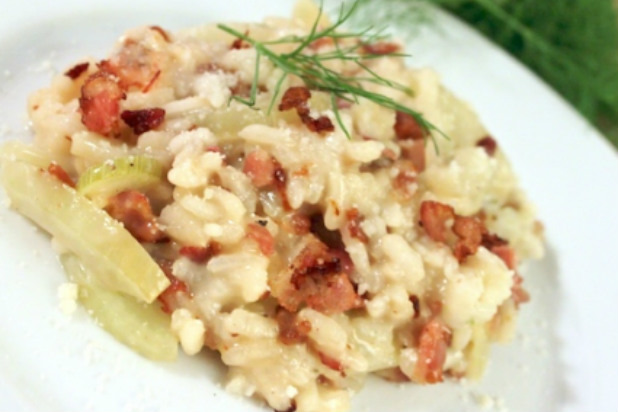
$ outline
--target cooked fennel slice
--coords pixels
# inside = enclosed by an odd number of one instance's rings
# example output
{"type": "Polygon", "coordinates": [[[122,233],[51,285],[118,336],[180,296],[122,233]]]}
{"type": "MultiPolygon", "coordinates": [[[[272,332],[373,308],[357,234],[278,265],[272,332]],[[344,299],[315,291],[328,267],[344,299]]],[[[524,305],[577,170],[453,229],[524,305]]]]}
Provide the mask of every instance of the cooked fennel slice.
{"type": "Polygon", "coordinates": [[[37,166],[23,162],[6,160],[2,164],[0,178],[13,207],[51,234],[65,247],[78,256],[88,270],[93,272],[102,285],[109,289],[122,292],[149,303],[171,284],[166,276],[146,251],[119,222],[97,207],[90,201],[37,166]]]}
{"type": "Polygon", "coordinates": [[[38,167],[46,170],[50,163],[50,160],[36,148],[32,145],[16,141],[11,141],[3,144],[0,148],[0,159],[2,162],[9,161],[21,161],[38,167]]]}
{"type": "Polygon", "coordinates": [[[76,188],[79,193],[93,200],[98,204],[105,203],[108,198],[121,192],[128,189],[144,190],[162,181],[164,177],[164,171],[163,167],[159,161],[153,158],[145,156],[127,156],[108,161],[96,166],[91,167],[82,174],[77,183],[76,188]]]}
{"type": "Polygon", "coordinates": [[[121,342],[145,357],[159,361],[172,361],[176,359],[178,351],[178,342],[170,327],[170,317],[164,313],[156,304],[148,304],[138,301],[132,297],[103,289],[92,283],[92,277],[87,271],[76,256],[72,254],[65,254],[61,256],[61,261],[69,279],[74,282],[79,284],[79,301],[96,322],[100,326],[121,342]]]}

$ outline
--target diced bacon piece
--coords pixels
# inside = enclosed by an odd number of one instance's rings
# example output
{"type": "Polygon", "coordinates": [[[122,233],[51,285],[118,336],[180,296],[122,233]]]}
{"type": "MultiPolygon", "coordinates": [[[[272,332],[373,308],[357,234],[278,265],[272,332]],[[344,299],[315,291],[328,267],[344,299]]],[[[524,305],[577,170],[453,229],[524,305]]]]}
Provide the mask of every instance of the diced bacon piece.
{"type": "Polygon", "coordinates": [[[307,87],[297,86],[287,89],[282,98],[279,108],[280,111],[286,111],[295,108],[301,120],[311,131],[319,133],[326,132],[330,132],[334,131],[334,126],[329,118],[325,116],[321,116],[316,119],[311,116],[307,103],[312,94],[307,87]]]}
{"type": "Polygon", "coordinates": [[[422,140],[415,140],[405,144],[401,144],[401,157],[408,160],[412,162],[416,171],[416,172],[420,173],[424,171],[426,166],[425,147],[425,142],[422,140]]]}
{"type": "Polygon", "coordinates": [[[217,243],[212,241],[207,247],[193,246],[185,246],[181,247],[179,251],[180,255],[187,257],[196,263],[201,264],[207,263],[212,257],[220,253],[222,247],[217,243]]]}
{"type": "Polygon", "coordinates": [[[99,62],[98,66],[101,71],[112,74],[118,78],[120,86],[124,90],[128,90],[131,88],[143,89],[149,83],[160,68],[157,62],[157,53],[143,45],[143,44],[132,39],[127,39],[118,53],[110,59],[99,62]]]}
{"type": "Polygon", "coordinates": [[[274,239],[270,232],[264,227],[258,224],[250,223],[247,227],[247,237],[254,240],[258,245],[262,254],[268,257],[274,253],[275,247],[274,243],[274,239]]]}
{"type": "Polygon", "coordinates": [[[251,47],[251,45],[247,42],[244,40],[240,38],[236,38],[232,43],[230,47],[232,49],[246,49],[251,47]]]}
{"type": "Polygon", "coordinates": [[[491,234],[487,232],[483,233],[482,241],[482,245],[489,250],[496,246],[501,246],[508,245],[508,242],[504,239],[494,234],[491,234]]]}
{"type": "Polygon", "coordinates": [[[449,230],[447,224],[449,220],[454,220],[455,216],[454,209],[448,205],[433,201],[425,201],[421,203],[420,212],[420,224],[425,230],[429,237],[436,241],[446,243],[449,230]]]}
{"type": "Polygon", "coordinates": [[[299,86],[288,88],[284,94],[278,108],[281,111],[286,111],[292,109],[297,109],[305,110],[307,109],[306,105],[311,96],[311,93],[307,87],[299,86]]]}
{"type": "Polygon", "coordinates": [[[395,120],[394,130],[397,138],[402,140],[406,139],[419,140],[424,139],[427,133],[427,132],[417,121],[412,115],[397,110],[396,115],[396,122],[395,120]]]}
{"type": "Polygon", "coordinates": [[[157,262],[166,276],[169,280],[170,284],[157,298],[161,305],[162,310],[166,313],[171,314],[179,305],[180,295],[191,296],[189,289],[185,282],[182,281],[173,275],[172,270],[172,261],[165,259],[157,259],[157,262]]]}
{"type": "Polygon", "coordinates": [[[251,152],[246,156],[243,168],[243,172],[250,178],[254,186],[258,188],[262,188],[270,185],[275,182],[275,163],[271,155],[263,149],[258,149],[251,152]]]}
{"type": "MultiPolygon", "coordinates": [[[[243,81],[239,79],[234,86],[230,87],[231,94],[235,96],[246,97],[250,97],[251,95],[253,84],[243,81]]],[[[257,92],[263,93],[269,90],[263,85],[257,85],[257,92]]]]}
{"type": "Polygon", "coordinates": [[[397,160],[397,156],[396,152],[389,148],[385,148],[382,153],[381,157],[388,160],[393,161],[397,160]]]}
{"type": "Polygon", "coordinates": [[[88,130],[95,132],[108,137],[117,135],[120,130],[121,125],[120,120],[120,101],[125,98],[125,94],[113,77],[108,74],[101,72],[97,72],[89,77],[82,87],[79,102],[80,110],[82,114],[82,122],[88,130]]]}
{"type": "Polygon", "coordinates": [[[497,142],[490,136],[486,136],[478,141],[476,145],[483,148],[489,156],[493,156],[497,148],[497,142]]]}
{"type": "Polygon", "coordinates": [[[392,42],[377,42],[373,43],[367,43],[362,45],[361,49],[364,53],[374,55],[386,55],[396,53],[400,51],[400,45],[396,43],[392,42]]]}
{"type": "Polygon", "coordinates": [[[334,131],[334,126],[331,121],[327,116],[321,116],[316,119],[308,115],[299,115],[302,121],[311,131],[319,133],[326,132],[330,132],[334,131]]]}
{"type": "Polygon", "coordinates": [[[355,238],[364,243],[368,243],[369,239],[363,230],[360,225],[364,218],[360,214],[357,208],[351,208],[346,213],[347,223],[346,227],[351,237],[355,238]]]}
{"type": "Polygon", "coordinates": [[[501,258],[509,269],[514,270],[516,269],[517,261],[514,249],[509,246],[505,245],[498,245],[490,248],[489,250],[496,255],[501,258]]]}
{"type": "Polygon", "coordinates": [[[352,269],[352,264],[346,252],[330,249],[316,238],[312,236],[312,239],[294,259],[291,268],[292,273],[290,280],[291,285],[279,299],[280,305],[292,312],[296,311],[303,302],[313,309],[328,314],[343,312],[353,308],[361,307],[363,303],[361,298],[357,294],[349,276],[352,269]]]}
{"type": "Polygon", "coordinates": [[[166,234],[159,229],[154,215],[151,208],[149,199],[141,192],[134,190],[128,190],[111,197],[108,201],[108,205],[105,208],[109,215],[114,218],[123,223],[125,227],[138,241],[150,243],[162,241],[167,239],[166,234]]]}
{"type": "Polygon", "coordinates": [[[417,361],[414,368],[412,379],[418,383],[429,384],[443,381],[443,376],[442,371],[446,356],[447,349],[450,344],[451,334],[448,328],[436,319],[432,319],[423,326],[419,338],[417,351],[418,355],[417,361]]]}
{"type": "Polygon", "coordinates": [[[517,261],[514,249],[509,246],[507,241],[494,234],[484,233],[482,239],[482,245],[487,249],[501,258],[509,269],[514,270],[516,269],[517,261]]]}
{"type": "Polygon", "coordinates": [[[333,370],[342,373],[344,372],[344,367],[342,363],[336,359],[333,358],[323,353],[318,351],[318,353],[321,363],[333,370]]]}
{"type": "Polygon", "coordinates": [[[276,313],[275,318],[279,328],[278,340],[286,345],[290,345],[294,344],[303,343],[307,340],[308,335],[311,330],[311,323],[306,320],[301,320],[298,318],[296,313],[289,312],[283,308],[279,308],[276,313]]]}
{"type": "Polygon", "coordinates": [[[413,165],[411,165],[409,161],[405,162],[401,161],[399,165],[400,170],[396,177],[393,180],[393,187],[402,195],[407,198],[414,194],[414,186],[417,182],[417,174],[415,169],[413,165]]]}
{"type": "Polygon", "coordinates": [[[70,187],[75,188],[75,183],[66,171],[59,165],[53,162],[48,166],[47,172],[56,178],[61,182],[65,184],[70,187]]]}
{"type": "Polygon", "coordinates": [[[494,234],[488,232],[483,221],[476,217],[466,217],[455,214],[454,210],[451,206],[432,201],[426,201],[421,204],[420,217],[420,223],[427,233],[433,240],[447,244],[452,248],[455,256],[460,263],[464,261],[466,257],[475,254],[481,245],[498,256],[504,261],[508,268],[514,270],[517,263],[514,251],[509,245],[507,241],[494,234]],[[454,224],[449,229],[448,224],[451,219],[454,224]]]}
{"type": "Polygon", "coordinates": [[[513,300],[516,305],[530,301],[530,296],[528,292],[522,287],[523,279],[518,273],[515,273],[513,277],[513,284],[511,288],[512,296],[513,300]]]}
{"type": "Polygon", "coordinates": [[[162,124],[165,118],[165,110],[161,108],[148,108],[150,109],[132,110],[124,110],[121,114],[122,119],[133,131],[136,135],[140,135],[151,130],[155,129],[162,124]]]}
{"type": "Polygon", "coordinates": [[[483,233],[485,230],[483,223],[473,217],[468,217],[456,216],[453,226],[453,231],[459,238],[454,248],[454,254],[458,261],[461,262],[468,256],[476,253],[482,241],[483,233]]]}
{"type": "Polygon", "coordinates": [[[73,80],[75,80],[80,77],[82,73],[83,73],[87,70],[89,66],[89,62],[83,62],[85,63],[81,63],[77,64],[70,69],[68,70],[64,73],[65,75],[73,80]]]}

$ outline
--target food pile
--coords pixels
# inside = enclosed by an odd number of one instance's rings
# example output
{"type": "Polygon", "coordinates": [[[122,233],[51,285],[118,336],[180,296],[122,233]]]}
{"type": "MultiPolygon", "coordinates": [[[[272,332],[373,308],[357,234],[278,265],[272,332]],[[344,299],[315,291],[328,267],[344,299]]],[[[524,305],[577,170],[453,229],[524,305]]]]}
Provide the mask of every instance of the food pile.
{"type": "Polygon", "coordinates": [[[82,60],[54,79],[50,86],[34,93],[27,104],[35,136],[33,144],[11,143],[3,145],[1,180],[15,208],[51,234],[71,282],[79,284],[79,300],[109,332],[144,355],[157,360],[174,359],[179,342],[186,355],[195,355],[205,348],[218,351],[229,370],[225,388],[242,395],[262,397],[276,411],[346,411],[351,391],[358,390],[366,374],[375,373],[391,380],[429,384],[460,377],[478,378],[485,368],[490,342],[510,339],[519,305],[529,300],[517,268],[520,260],[542,256],[542,228],[498,144],[467,105],[442,87],[434,71],[405,67],[400,44],[378,36],[367,38],[336,30],[312,5],[302,3],[293,19],[270,18],[259,24],[209,25],[172,34],[155,25],[127,31],[107,60],[82,60]]]}

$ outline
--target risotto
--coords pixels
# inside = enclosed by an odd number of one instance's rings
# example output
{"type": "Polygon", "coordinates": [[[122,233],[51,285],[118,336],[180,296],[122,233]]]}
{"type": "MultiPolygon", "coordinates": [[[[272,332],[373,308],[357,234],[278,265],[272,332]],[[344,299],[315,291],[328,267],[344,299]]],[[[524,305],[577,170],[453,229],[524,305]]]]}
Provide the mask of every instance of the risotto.
{"type": "Polygon", "coordinates": [[[376,37],[369,41],[328,31],[329,23],[311,4],[301,3],[293,19],[269,18],[262,23],[199,27],[172,34],[157,26],[138,28],[125,33],[107,60],[82,60],[32,95],[27,105],[35,136],[33,145],[10,143],[2,148],[2,181],[14,207],[50,233],[71,281],[78,286],[78,299],[109,332],[144,355],[157,360],[174,359],[179,345],[188,356],[204,350],[217,350],[228,369],[225,387],[234,393],[261,398],[277,411],[348,411],[350,397],[370,372],[393,381],[432,384],[448,379],[481,377],[491,342],[510,340],[520,304],[529,300],[517,267],[521,260],[543,256],[542,228],[498,144],[467,105],[443,88],[432,70],[407,68],[398,43],[376,37]],[[328,89],[315,80],[326,72],[342,90],[328,89]],[[318,74],[303,76],[307,68],[318,74]]]}

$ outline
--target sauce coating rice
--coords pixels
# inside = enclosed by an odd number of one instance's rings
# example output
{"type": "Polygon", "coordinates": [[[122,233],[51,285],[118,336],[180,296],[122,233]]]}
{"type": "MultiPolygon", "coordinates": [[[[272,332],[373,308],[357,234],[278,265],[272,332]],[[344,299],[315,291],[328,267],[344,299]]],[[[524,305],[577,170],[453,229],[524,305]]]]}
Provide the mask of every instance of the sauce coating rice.
{"type": "MultiPolygon", "coordinates": [[[[361,81],[362,88],[388,97],[420,113],[449,138],[433,135],[415,117],[362,98],[338,101],[335,113],[329,92],[312,89],[298,77],[285,75],[270,61],[262,57],[256,76],[256,47],[211,25],[172,34],[155,25],[128,31],[106,61],[81,61],[53,80],[52,85],[33,94],[28,105],[35,135],[34,150],[48,161],[42,172],[64,190],[74,190],[123,226],[156,263],[166,283],[158,283],[156,308],[170,315],[170,329],[186,354],[195,355],[205,348],[220,352],[222,362],[229,367],[225,388],[241,395],[262,397],[275,411],[348,411],[350,395],[370,372],[392,380],[431,384],[458,377],[479,378],[483,372],[491,342],[510,340],[519,306],[529,299],[518,270],[519,261],[543,255],[542,230],[497,141],[481,124],[472,110],[443,87],[432,70],[407,68],[395,42],[363,44],[362,52],[376,57],[364,61],[371,72],[414,91],[413,95],[387,85],[361,81]],[[256,101],[252,108],[235,98],[249,99],[255,79],[256,101]]],[[[263,42],[310,33],[314,19],[305,15],[290,19],[268,19],[262,24],[232,25],[237,30],[263,42]]],[[[357,39],[312,43],[303,53],[328,53],[357,39]]],[[[361,69],[348,61],[333,59],[327,67],[342,76],[356,76],[361,69]]],[[[291,52],[295,45],[283,43],[270,46],[278,53],[291,52]]]]}

